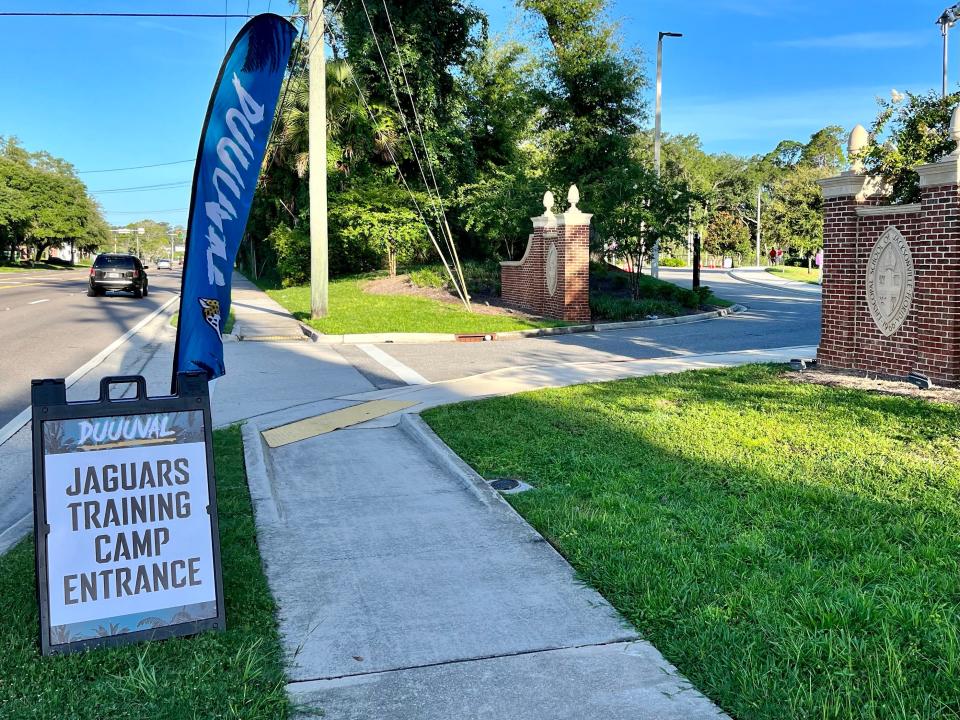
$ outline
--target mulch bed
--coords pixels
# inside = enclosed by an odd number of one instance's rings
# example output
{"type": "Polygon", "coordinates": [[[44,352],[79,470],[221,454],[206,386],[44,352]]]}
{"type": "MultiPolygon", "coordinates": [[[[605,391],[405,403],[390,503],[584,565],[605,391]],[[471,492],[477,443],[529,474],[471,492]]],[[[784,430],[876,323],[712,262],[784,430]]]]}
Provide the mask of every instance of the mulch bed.
{"type": "Polygon", "coordinates": [[[939,387],[924,390],[908,382],[880,378],[863,373],[850,371],[817,368],[801,371],[792,371],[785,373],[785,377],[794,382],[804,382],[840,388],[862,390],[884,394],[918,398],[931,401],[960,405],[960,389],[939,387]]]}
{"type": "MultiPolygon", "coordinates": [[[[363,292],[379,295],[409,295],[461,306],[462,302],[456,294],[442,288],[421,287],[414,285],[406,274],[384,277],[366,281],[362,286],[363,292]]],[[[481,314],[507,316],[533,320],[539,320],[544,318],[516,308],[507,306],[499,296],[475,292],[471,297],[471,304],[474,311],[481,314]]]]}

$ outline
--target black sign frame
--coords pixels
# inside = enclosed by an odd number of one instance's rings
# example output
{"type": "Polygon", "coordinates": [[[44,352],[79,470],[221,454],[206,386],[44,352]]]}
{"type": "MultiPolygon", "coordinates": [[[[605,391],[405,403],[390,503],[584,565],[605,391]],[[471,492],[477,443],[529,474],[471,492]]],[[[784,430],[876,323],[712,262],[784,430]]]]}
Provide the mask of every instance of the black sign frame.
{"type": "Polygon", "coordinates": [[[179,373],[177,395],[148,398],[145,379],[141,376],[114,376],[101,379],[99,399],[94,401],[68,402],[66,398],[66,385],[64,379],[33,379],[31,389],[33,460],[34,531],[36,574],[36,594],[39,612],[40,647],[42,655],[67,654],[97,647],[113,647],[147,641],[194,635],[207,630],[226,630],[222,577],[215,472],[212,442],[212,425],[208,384],[204,373],[198,372],[179,373]],[[208,486],[208,511],[211,528],[213,571],[217,609],[215,617],[103,637],[89,638],[61,644],[51,644],[47,539],[50,530],[46,513],[45,470],[42,426],[44,421],[86,419],[105,417],[195,411],[202,410],[208,486]],[[137,392],[134,398],[110,399],[110,387],[119,384],[135,384],[137,392]]]}

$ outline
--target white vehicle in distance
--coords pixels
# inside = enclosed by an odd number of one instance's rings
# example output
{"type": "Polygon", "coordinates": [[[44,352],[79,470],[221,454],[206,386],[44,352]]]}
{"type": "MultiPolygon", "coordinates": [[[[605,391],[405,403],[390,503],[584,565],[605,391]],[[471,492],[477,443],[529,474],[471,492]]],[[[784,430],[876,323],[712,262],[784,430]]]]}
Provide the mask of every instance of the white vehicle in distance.
{"type": "Polygon", "coordinates": [[[157,261],[157,266],[156,266],[158,270],[168,270],[172,269],[172,262],[168,259],[164,258],[157,261]]]}

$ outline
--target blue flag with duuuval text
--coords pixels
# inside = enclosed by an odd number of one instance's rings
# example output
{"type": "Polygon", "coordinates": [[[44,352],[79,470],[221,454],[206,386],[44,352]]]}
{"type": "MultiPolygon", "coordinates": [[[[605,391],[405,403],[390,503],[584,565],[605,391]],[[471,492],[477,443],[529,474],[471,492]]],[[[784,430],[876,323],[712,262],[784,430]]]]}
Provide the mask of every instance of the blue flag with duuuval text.
{"type": "Polygon", "coordinates": [[[232,270],[245,229],[281,87],[296,33],[292,24],[277,15],[263,14],[253,18],[241,29],[226,55],[209,104],[198,151],[188,223],[173,374],[175,391],[177,372],[204,371],[210,380],[224,374],[222,331],[230,312],[232,270]]]}

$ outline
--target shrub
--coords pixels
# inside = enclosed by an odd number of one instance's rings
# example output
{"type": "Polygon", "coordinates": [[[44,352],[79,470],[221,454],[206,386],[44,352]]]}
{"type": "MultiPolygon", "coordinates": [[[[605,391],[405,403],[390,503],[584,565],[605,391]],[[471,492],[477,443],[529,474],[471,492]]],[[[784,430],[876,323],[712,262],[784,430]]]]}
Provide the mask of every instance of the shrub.
{"type": "Polygon", "coordinates": [[[644,319],[652,315],[660,317],[673,317],[681,314],[681,309],[674,303],[668,301],[647,299],[637,301],[627,298],[622,298],[606,295],[598,294],[591,296],[590,305],[592,317],[596,320],[622,321],[644,319]]]}
{"type": "Polygon", "coordinates": [[[666,257],[660,259],[660,265],[664,267],[686,267],[686,261],[679,258],[666,257]]]}
{"type": "Polygon", "coordinates": [[[395,188],[361,188],[338,195],[329,212],[330,231],[329,242],[331,274],[355,273],[387,268],[394,274],[397,266],[423,262],[431,252],[432,246],[425,229],[417,213],[408,204],[410,200],[395,188]]]}
{"type": "Polygon", "coordinates": [[[273,228],[266,241],[273,247],[277,257],[277,270],[283,287],[306,284],[310,278],[310,239],[308,233],[298,228],[291,228],[283,223],[273,228]]]}
{"type": "Polygon", "coordinates": [[[449,283],[449,278],[432,266],[429,266],[409,272],[409,278],[416,287],[441,288],[447,287],[449,283]]]}

